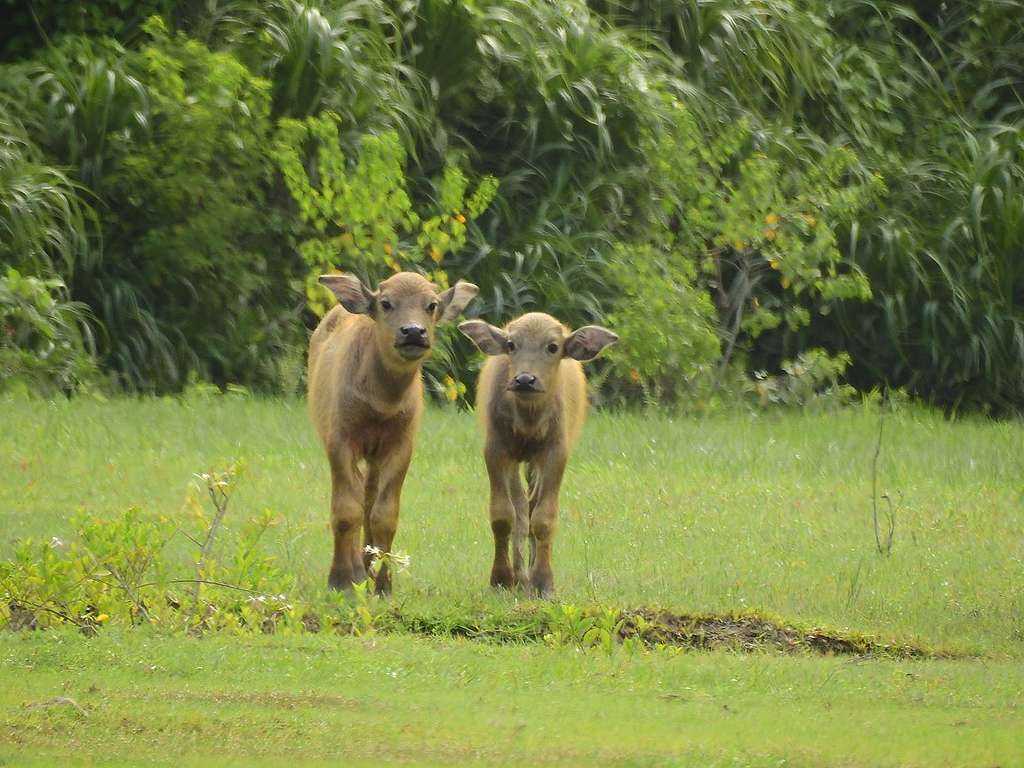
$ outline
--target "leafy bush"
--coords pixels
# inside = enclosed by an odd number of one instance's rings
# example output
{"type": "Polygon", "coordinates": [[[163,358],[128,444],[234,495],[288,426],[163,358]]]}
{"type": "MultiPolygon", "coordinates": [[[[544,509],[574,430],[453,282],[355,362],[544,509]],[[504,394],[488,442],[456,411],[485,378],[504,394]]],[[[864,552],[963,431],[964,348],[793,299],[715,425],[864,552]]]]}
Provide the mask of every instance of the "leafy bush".
{"type": "Polygon", "coordinates": [[[153,319],[148,329],[124,327],[124,313],[105,313],[101,317],[110,332],[112,361],[131,387],[173,389],[181,385],[186,373],[193,369],[214,381],[256,383],[271,373],[263,365],[295,338],[296,302],[284,289],[295,263],[273,235],[277,222],[264,210],[270,174],[269,145],[269,87],[228,54],[211,52],[196,41],[167,35],[155,21],[146,27],[152,38],[133,61],[146,80],[151,112],[149,136],[128,147],[101,188],[117,214],[106,219],[106,250],[115,255],[101,279],[108,288],[119,284],[132,293],[142,315],[153,319]],[[159,338],[145,339],[150,327],[159,338]]]}
{"type": "MultiPolygon", "coordinates": [[[[305,228],[299,250],[306,264],[305,291],[309,308],[319,317],[337,302],[333,294],[316,281],[319,275],[339,269],[357,273],[372,285],[392,273],[406,268],[423,272],[441,289],[450,285],[445,260],[466,245],[468,227],[483,213],[498,192],[498,182],[493,176],[483,176],[471,192],[468,178],[452,157],[445,165],[438,179],[433,180],[423,206],[415,206],[407,181],[407,156],[397,133],[367,134],[359,139],[357,159],[350,160],[341,147],[339,117],[330,113],[301,121],[281,119],[274,143],[274,155],[305,228]]],[[[460,381],[467,360],[457,352],[454,327],[440,327],[434,351],[424,367],[429,390],[445,401],[464,399],[467,389],[460,381]]]]}
{"type": "Polygon", "coordinates": [[[55,40],[66,35],[80,35],[124,37],[136,32],[143,22],[153,14],[170,11],[176,3],[172,0],[91,0],[87,2],[67,2],[63,0],[33,0],[30,4],[17,0],[0,0],[0,8],[5,22],[0,35],[0,49],[3,59],[9,60],[25,56],[49,40],[55,40]]]}
{"type": "Polygon", "coordinates": [[[693,392],[694,385],[702,379],[706,382],[720,356],[720,342],[716,332],[715,310],[708,294],[695,285],[696,271],[691,261],[675,252],[659,254],[648,246],[637,248],[619,247],[608,265],[608,281],[620,292],[606,321],[620,335],[620,342],[611,348],[606,354],[625,394],[637,389],[642,392],[644,400],[670,402],[693,392]]]}
{"type": "MultiPolygon", "coordinates": [[[[603,278],[607,260],[614,243],[624,240],[632,216],[642,217],[652,201],[644,139],[668,127],[660,89],[672,85],[660,77],[656,55],[644,52],[631,35],[611,29],[604,19],[576,0],[557,4],[514,0],[466,6],[472,18],[456,20],[460,36],[452,51],[463,59],[444,62],[445,72],[465,71],[475,78],[458,92],[458,108],[440,116],[450,141],[470,146],[476,158],[474,165],[500,179],[499,198],[469,235],[467,248],[454,255],[451,272],[468,276],[482,288],[473,309],[498,323],[528,309],[543,308],[572,326],[602,320],[610,293],[603,278]]],[[[418,39],[450,34],[445,29],[417,29],[418,39]]],[[[447,15],[430,12],[423,20],[448,25],[447,15]]]]}
{"type": "Polygon", "coordinates": [[[169,35],[158,18],[144,27],[150,39],[139,51],[128,51],[111,42],[96,44],[72,37],[27,69],[32,86],[21,108],[29,112],[45,104],[47,129],[42,132],[44,147],[78,169],[77,173],[102,202],[102,255],[67,272],[71,294],[91,307],[99,326],[99,357],[125,388],[163,392],[180,388],[191,370],[215,382],[239,381],[260,386],[277,380],[276,358],[302,336],[298,320],[299,299],[286,289],[299,264],[281,233],[288,229],[266,205],[274,171],[269,155],[269,86],[227,53],[214,53],[193,39],[169,35]]]}
{"type": "Polygon", "coordinates": [[[772,376],[763,371],[757,371],[747,385],[747,391],[754,396],[758,407],[779,406],[816,410],[836,408],[851,403],[857,394],[855,388],[841,382],[851,361],[849,354],[842,353],[834,357],[819,348],[800,353],[795,361],[784,361],[782,365],[782,375],[772,376]]]}
{"type": "Polygon", "coordinates": [[[319,275],[341,267],[377,281],[389,273],[411,268],[427,269],[439,287],[447,287],[448,278],[440,267],[447,254],[465,245],[467,221],[479,216],[495,196],[498,182],[492,177],[484,177],[470,196],[466,176],[454,163],[448,163],[436,187],[435,214],[426,218],[414,210],[406,179],[406,155],[397,134],[364,135],[360,142],[358,160],[350,164],[340,145],[338,116],[329,114],[300,121],[282,119],[275,141],[274,153],[287,186],[297,204],[299,216],[314,236],[300,243],[299,250],[309,268],[305,289],[312,309],[321,316],[335,301],[332,293],[316,283],[319,275]],[[307,142],[315,143],[316,153],[307,156],[307,142]]]}
{"type": "Polygon", "coordinates": [[[737,120],[712,141],[705,141],[695,118],[680,104],[676,104],[676,131],[659,136],[652,148],[665,194],[658,220],[663,239],[693,252],[700,276],[698,284],[712,294],[719,317],[718,332],[722,345],[721,371],[728,366],[737,350],[751,349],[763,333],[784,324],[794,330],[811,322],[811,311],[826,315],[840,299],[869,299],[871,287],[862,271],[842,259],[834,229],[854,219],[878,199],[884,188],[877,176],[857,176],[857,158],[847,149],[826,146],[813,156],[814,162],[798,163],[784,159],[785,143],[756,133],[748,121],[737,120]]]}
{"type": "Polygon", "coordinates": [[[53,278],[45,280],[23,275],[9,266],[5,274],[0,277],[0,392],[34,391],[49,394],[57,392],[73,392],[94,379],[96,371],[90,351],[91,339],[86,321],[88,313],[83,305],[65,300],[65,287],[59,279],[53,278]]]}

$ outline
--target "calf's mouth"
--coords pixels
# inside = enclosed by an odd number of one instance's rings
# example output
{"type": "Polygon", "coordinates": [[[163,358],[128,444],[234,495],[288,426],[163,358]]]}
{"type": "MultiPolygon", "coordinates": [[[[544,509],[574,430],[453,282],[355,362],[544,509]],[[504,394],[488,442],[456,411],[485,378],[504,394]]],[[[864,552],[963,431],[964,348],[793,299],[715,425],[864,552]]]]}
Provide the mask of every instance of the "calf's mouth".
{"type": "Polygon", "coordinates": [[[424,356],[430,349],[430,343],[425,339],[421,340],[406,339],[395,343],[395,348],[404,359],[417,359],[424,356]]]}
{"type": "Polygon", "coordinates": [[[528,397],[534,395],[544,394],[544,389],[538,385],[525,385],[512,382],[508,385],[507,390],[518,396],[528,397]]]}

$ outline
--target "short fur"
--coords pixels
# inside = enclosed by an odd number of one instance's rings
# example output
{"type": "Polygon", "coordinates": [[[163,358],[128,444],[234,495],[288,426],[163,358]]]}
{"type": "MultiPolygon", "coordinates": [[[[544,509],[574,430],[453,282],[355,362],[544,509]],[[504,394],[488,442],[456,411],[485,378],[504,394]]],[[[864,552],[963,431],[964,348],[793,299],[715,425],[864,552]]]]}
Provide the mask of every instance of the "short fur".
{"type": "MultiPolygon", "coordinates": [[[[334,535],[334,554],[328,582],[331,588],[344,589],[365,579],[370,558],[361,545],[360,529],[366,546],[389,552],[397,529],[401,489],[411,458],[423,407],[421,364],[433,343],[436,322],[455,318],[478,291],[475,285],[462,282],[439,294],[424,277],[411,273],[399,273],[381,283],[377,292],[370,292],[352,276],[323,276],[320,281],[334,292],[341,303],[326,314],[311,337],[308,364],[308,402],[311,419],[325,448],[332,474],[331,525],[334,535]]],[[[378,572],[375,585],[379,594],[390,591],[390,576],[385,562],[378,572]]]]}
{"type": "Polygon", "coordinates": [[[553,589],[551,550],[558,517],[558,497],[565,467],[582,428],[587,408],[586,381],[580,360],[590,360],[619,337],[604,328],[589,325],[573,333],[549,314],[529,313],[498,329],[481,321],[468,321],[459,328],[489,356],[478,379],[477,408],[485,433],[484,453],[491,486],[490,519],[496,546],[490,584],[507,588],[519,583],[545,595],[553,589]],[[527,464],[528,492],[524,491],[519,464],[527,464]],[[529,571],[523,557],[528,529],[530,544],[529,571]],[[512,539],[513,560],[509,562],[509,535],[512,539]]]}

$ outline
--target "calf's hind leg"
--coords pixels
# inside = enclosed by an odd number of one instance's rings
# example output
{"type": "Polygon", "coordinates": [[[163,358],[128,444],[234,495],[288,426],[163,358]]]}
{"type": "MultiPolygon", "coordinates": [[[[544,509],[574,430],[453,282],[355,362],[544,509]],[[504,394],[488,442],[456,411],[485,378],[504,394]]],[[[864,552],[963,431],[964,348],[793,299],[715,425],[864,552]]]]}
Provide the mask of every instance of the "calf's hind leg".
{"type": "MultiPolygon", "coordinates": [[[[366,535],[368,544],[380,550],[382,554],[390,553],[398,524],[401,492],[412,455],[412,446],[409,444],[390,454],[378,464],[370,468],[370,475],[373,480],[375,496],[369,514],[366,535]]],[[[377,594],[387,594],[391,592],[391,576],[388,564],[385,560],[380,565],[375,578],[375,587],[377,594]]]]}
{"type": "Polygon", "coordinates": [[[529,509],[527,497],[524,491],[518,466],[515,466],[510,476],[510,495],[515,513],[512,538],[514,583],[524,585],[528,584],[529,578],[526,564],[524,562],[524,553],[529,525],[529,509]]]}
{"type": "Polygon", "coordinates": [[[365,569],[369,571],[374,556],[366,549],[372,545],[371,534],[371,516],[373,505],[376,499],[378,491],[379,474],[375,465],[367,464],[367,477],[365,482],[363,531],[364,540],[363,559],[365,569]]]}

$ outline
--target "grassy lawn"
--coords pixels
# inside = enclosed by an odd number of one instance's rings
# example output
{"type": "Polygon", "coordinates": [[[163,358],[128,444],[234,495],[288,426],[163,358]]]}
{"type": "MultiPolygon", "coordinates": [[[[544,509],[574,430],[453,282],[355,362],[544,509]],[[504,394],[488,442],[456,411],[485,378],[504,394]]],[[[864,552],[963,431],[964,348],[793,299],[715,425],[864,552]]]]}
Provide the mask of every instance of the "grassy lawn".
{"type": "MultiPolygon", "coordinates": [[[[371,639],[330,636],[177,638],[111,628],[88,640],[70,632],[0,633],[0,764],[48,763],[61,754],[85,763],[273,761],[507,764],[510,760],[572,765],[1024,765],[1024,501],[1024,427],[976,421],[949,424],[933,413],[911,411],[886,422],[878,485],[896,504],[895,547],[888,558],[875,553],[871,519],[871,463],[879,423],[873,414],[849,411],[835,415],[723,416],[701,420],[652,415],[593,415],[563,485],[562,523],[555,546],[556,599],[562,602],[697,611],[761,610],[795,621],[971,654],[973,659],[917,661],[716,652],[608,654],[535,644],[512,646],[389,635],[371,639]]],[[[22,537],[68,537],[77,508],[113,516],[132,504],[169,517],[182,516],[192,474],[243,459],[248,467],[229,509],[226,539],[248,516],[268,507],[278,520],[266,543],[307,594],[322,591],[330,555],[327,469],[301,403],[220,397],[186,402],[141,400],[3,403],[0,418],[0,557],[22,537]]],[[[405,490],[396,546],[411,556],[411,568],[396,578],[394,604],[424,615],[501,612],[525,597],[493,593],[486,587],[491,549],[480,442],[472,416],[434,409],[428,412],[405,490]]]]}
{"type": "Polygon", "coordinates": [[[701,766],[1019,765],[1024,756],[1023,671],[1014,663],[920,662],[708,653],[615,657],[536,645],[516,647],[398,637],[341,640],[321,635],[292,638],[285,643],[273,637],[176,639],[113,631],[92,639],[57,632],[44,639],[6,634],[0,637],[0,758],[21,766],[31,757],[41,766],[72,756],[79,764],[213,764],[288,763],[472,765],[544,765],[701,766]]]}

